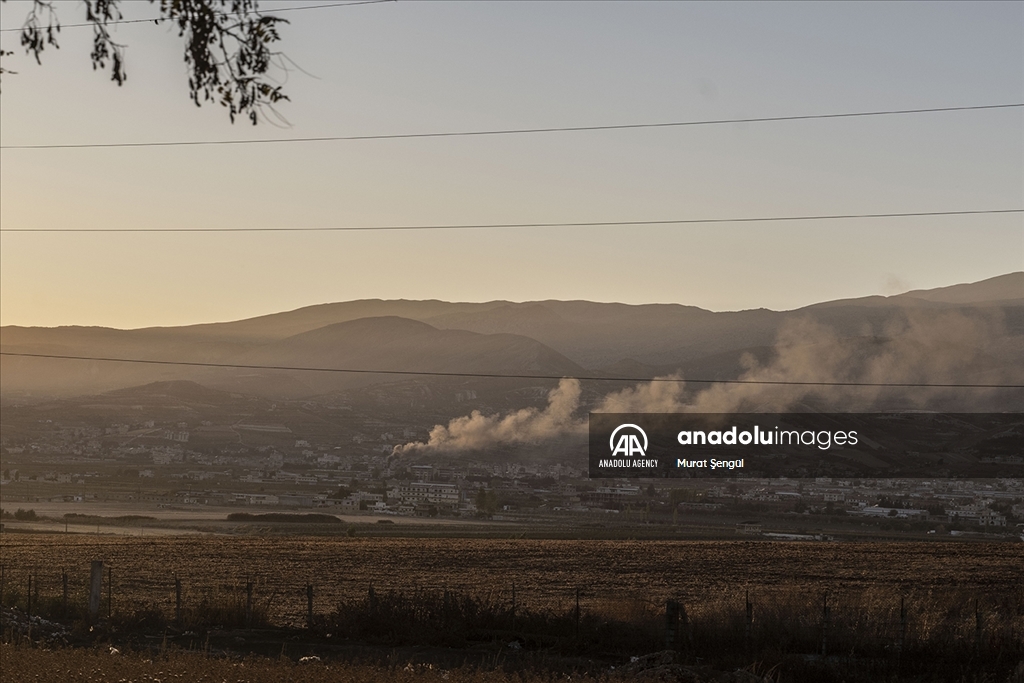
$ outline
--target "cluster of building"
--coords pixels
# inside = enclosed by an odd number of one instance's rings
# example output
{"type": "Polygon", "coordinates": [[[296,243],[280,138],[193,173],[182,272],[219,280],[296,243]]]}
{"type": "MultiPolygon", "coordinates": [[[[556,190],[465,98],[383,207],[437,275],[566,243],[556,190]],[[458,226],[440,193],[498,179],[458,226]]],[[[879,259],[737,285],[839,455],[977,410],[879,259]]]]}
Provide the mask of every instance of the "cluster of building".
{"type": "Polygon", "coordinates": [[[662,515],[736,513],[763,517],[815,514],[859,518],[868,522],[924,522],[964,527],[1005,528],[1024,522],[1024,482],[1020,479],[985,480],[913,479],[763,479],[749,478],[644,482],[588,479],[583,462],[521,462],[451,459],[428,462],[394,455],[391,444],[416,436],[411,430],[382,426],[379,435],[354,434],[345,445],[318,443],[294,437],[284,425],[235,425],[231,428],[274,435],[272,442],[226,443],[201,449],[190,436],[225,427],[203,423],[156,424],[151,420],[138,423],[115,423],[102,428],[52,425],[45,438],[27,443],[0,443],[5,462],[32,463],[30,471],[4,465],[1,479],[3,500],[126,500],[172,505],[278,506],[288,508],[329,508],[340,513],[368,512],[401,515],[502,515],[526,511],[556,514],[598,511],[655,510],[662,515]]]}
{"type": "Polygon", "coordinates": [[[710,487],[697,502],[682,503],[685,508],[710,510],[721,509],[730,505],[746,504],[764,512],[795,512],[807,514],[822,513],[895,521],[916,521],[980,527],[1007,527],[1015,520],[1024,520],[1024,480],[1013,478],[990,480],[908,479],[842,480],[820,478],[812,480],[773,480],[751,481],[741,490],[735,485],[710,487]]]}

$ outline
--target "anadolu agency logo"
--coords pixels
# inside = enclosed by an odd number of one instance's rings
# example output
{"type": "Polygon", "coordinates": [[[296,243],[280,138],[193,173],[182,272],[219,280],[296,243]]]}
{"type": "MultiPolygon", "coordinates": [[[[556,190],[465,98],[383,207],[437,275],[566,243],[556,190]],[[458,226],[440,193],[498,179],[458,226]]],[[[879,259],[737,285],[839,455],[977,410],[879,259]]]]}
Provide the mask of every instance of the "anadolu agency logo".
{"type": "Polygon", "coordinates": [[[616,468],[657,468],[657,460],[644,459],[649,445],[647,434],[642,428],[635,424],[627,423],[620,425],[613,430],[609,439],[609,448],[611,452],[611,458],[600,460],[598,466],[616,468]]]}
{"type": "Polygon", "coordinates": [[[648,447],[648,438],[643,429],[634,424],[621,424],[612,433],[609,440],[612,457],[619,455],[627,457],[643,457],[648,447]],[[642,446],[639,439],[642,438],[642,446]]]}

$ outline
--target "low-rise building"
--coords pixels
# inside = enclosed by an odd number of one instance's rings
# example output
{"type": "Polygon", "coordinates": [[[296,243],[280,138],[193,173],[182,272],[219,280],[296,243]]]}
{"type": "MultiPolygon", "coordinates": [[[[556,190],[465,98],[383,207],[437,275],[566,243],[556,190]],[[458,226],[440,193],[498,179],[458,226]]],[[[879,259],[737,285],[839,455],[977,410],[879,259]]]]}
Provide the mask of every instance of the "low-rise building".
{"type": "Polygon", "coordinates": [[[423,503],[449,507],[456,507],[460,500],[459,488],[455,484],[441,483],[416,482],[400,483],[393,491],[400,502],[414,505],[423,503]]]}

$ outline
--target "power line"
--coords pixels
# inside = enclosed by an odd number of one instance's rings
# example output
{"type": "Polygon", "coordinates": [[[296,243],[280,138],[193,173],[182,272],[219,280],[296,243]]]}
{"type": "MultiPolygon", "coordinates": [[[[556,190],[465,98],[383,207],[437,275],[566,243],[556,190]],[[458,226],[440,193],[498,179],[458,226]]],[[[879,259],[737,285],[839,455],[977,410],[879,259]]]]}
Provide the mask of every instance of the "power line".
{"type": "Polygon", "coordinates": [[[0,232],[33,233],[212,233],[239,232],[329,232],[352,231],[406,231],[429,230],[492,229],[638,226],[718,224],[768,222],[803,221],[952,216],[1015,214],[1024,213],[1024,209],[980,209],[975,210],[918,212],[809,215],[697,219],[637,220],[579,222],[567,222],[417,225],[285,227],[182,228],[37,228],[0,228],[0,232]]]}
{"type": "Polygon", "coordinates": [[[1024,385],[988,384],[971,383],[967,384],[897,383],[768,380],[653,378],[640,378],[597,376],[580,376],[570,377],[562,375],[522,374],[393,370],[309,367],[177,361],[146,359],[134,359],[88,356],[78,356],[0,351],[0,356],[129,363],[197,367],[257,370],[272,370],[361,374],[399,375],[509,379],[558,380],[569,378],[585,381],[643,382],[673,382],[709,384],[731,384],[809,386],[866,387],[923,388],[1022,389],[1024,385]]]}
{"type": "Polygon", "coordinates": [[[484,130],[337,136],[227,140],[210,140],[101,143],[18,145],[2,145],[0,149],[10,150],[165,147],[212,146],[310,142],[323,142],[485,136],[571,132],[662,128],[712,125],[830,119],[970,111],[992,110],[1024,107],[1024,103],[1007,103],[1001,104],[872,111],[800,115],[644,123],[484,130]]]}
{"type": "MultiPolygon", "coordinates": [[[[261,11],[265,15],[270,16],[282,12],[324,9],[362,5],[377,4],[388,2],[394,2],[398,0],[357,0],[349,2],[338,2],[326,4],[301,6],[297,7],[286,7],[261,11]]],[[[169,17],[155,17],[145,19],[117,20],[107,22],[103,25],[108,26],[125,24],[154,23],[158,24],[164,21],[169,21],[169,17]]],[[[65,24],[54,27],[61,30],[67,28],[74,28],[91,27],[95,25],[92,21],[83,23],[65,24]]],[[[25,29],[21,28],[8,28],[0,29],[0,32],[20,32],[25,29]]]]}

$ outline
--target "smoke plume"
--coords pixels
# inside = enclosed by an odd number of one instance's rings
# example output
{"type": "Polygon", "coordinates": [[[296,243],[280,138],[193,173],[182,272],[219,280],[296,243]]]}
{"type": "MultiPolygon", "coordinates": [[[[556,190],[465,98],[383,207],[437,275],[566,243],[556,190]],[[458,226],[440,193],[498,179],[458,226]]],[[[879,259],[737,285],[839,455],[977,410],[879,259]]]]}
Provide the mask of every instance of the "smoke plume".
{"type": "Polygon", "coordinates": [[[1021,337],[1008,335],[1001,317],[991,312],[923,312],[911,310],[877,330],[866,329],[857,337],[840,337],[834,329],[808,318],[794,320],[780,328],[771,362],[762,366],[750,355],[743,359],[746,370],[739,379],[767,384],[716,384],[699,391],[681,410],[696,412],[785,412],[802,403],[835,412],[861,412],[899,408],[975,412],[995,409],[1005,400],[1020,400],[1020,393],[999,389],[960,389],[953,387],[914,386],[900,387],[859,386],[816,386],[812,383],[846,383],[932,385],[955,384],[1020,384],[1024,376],[1021,364],[1005,361],[1020,352],[1021,337]],[[809,384],[787,386],[768,382],[804,382],[809,384]]]}
{"type": "MultiPolygon", "coordinates": [[[[706,412],[784,412],[796,409],[812,409],[836,412],[867,412],[872,410],[919,409],[971,412],[1022,409],[1024,391],[999,389],[959,389],[952,387],[921,387],[817,386],[812,383],[960,384],[1024,384],[1024,366],[1014,360],[1024,354],[1024,337],[1009,334],[997,311],[947,312],[908,310],[876,331],[867,327],[854,336],[840,336],[835,329],[809,318],[794,319],[780,327],[771,359],[762,365],[749,353],[740,359],[744,369],[739,378],[753,384],[687,384],[680,374],[659,378],[678,381],[652,381],[606,394],[589,408],[594,412],[635,413],[706,412]],[[790,385],[771,382],[811,383],[790,385]]],[[[481,449],[500,444],[534,444],[557,438],[586,438],[586,413],[579,417],[581,389],[577,379],[564,379],[549,394],[546,409],[525,408],[510,414],[485,416],[478,411],[432,428],[428,441],[397,446],[395,453],[481,449]]]]}
{"type": "Polygon", "coordinates": [[[437,425],[430,432],[428,441],[411,443],[396,447],[395,454],[406,454],[424,450],[459,451],[478,449],[497,444],[535,444],[555,438],[585,433],[586,423],[575,416],[580,400],[580,382],[575,379],[562,379],[557,387],[549,393],[547,406],[542,410],[535,408],[525,408],[504,416],[496,415],[485,415],[475,410],[468,416],[459,417],[450,421],[447,426],[437,425]]]}

